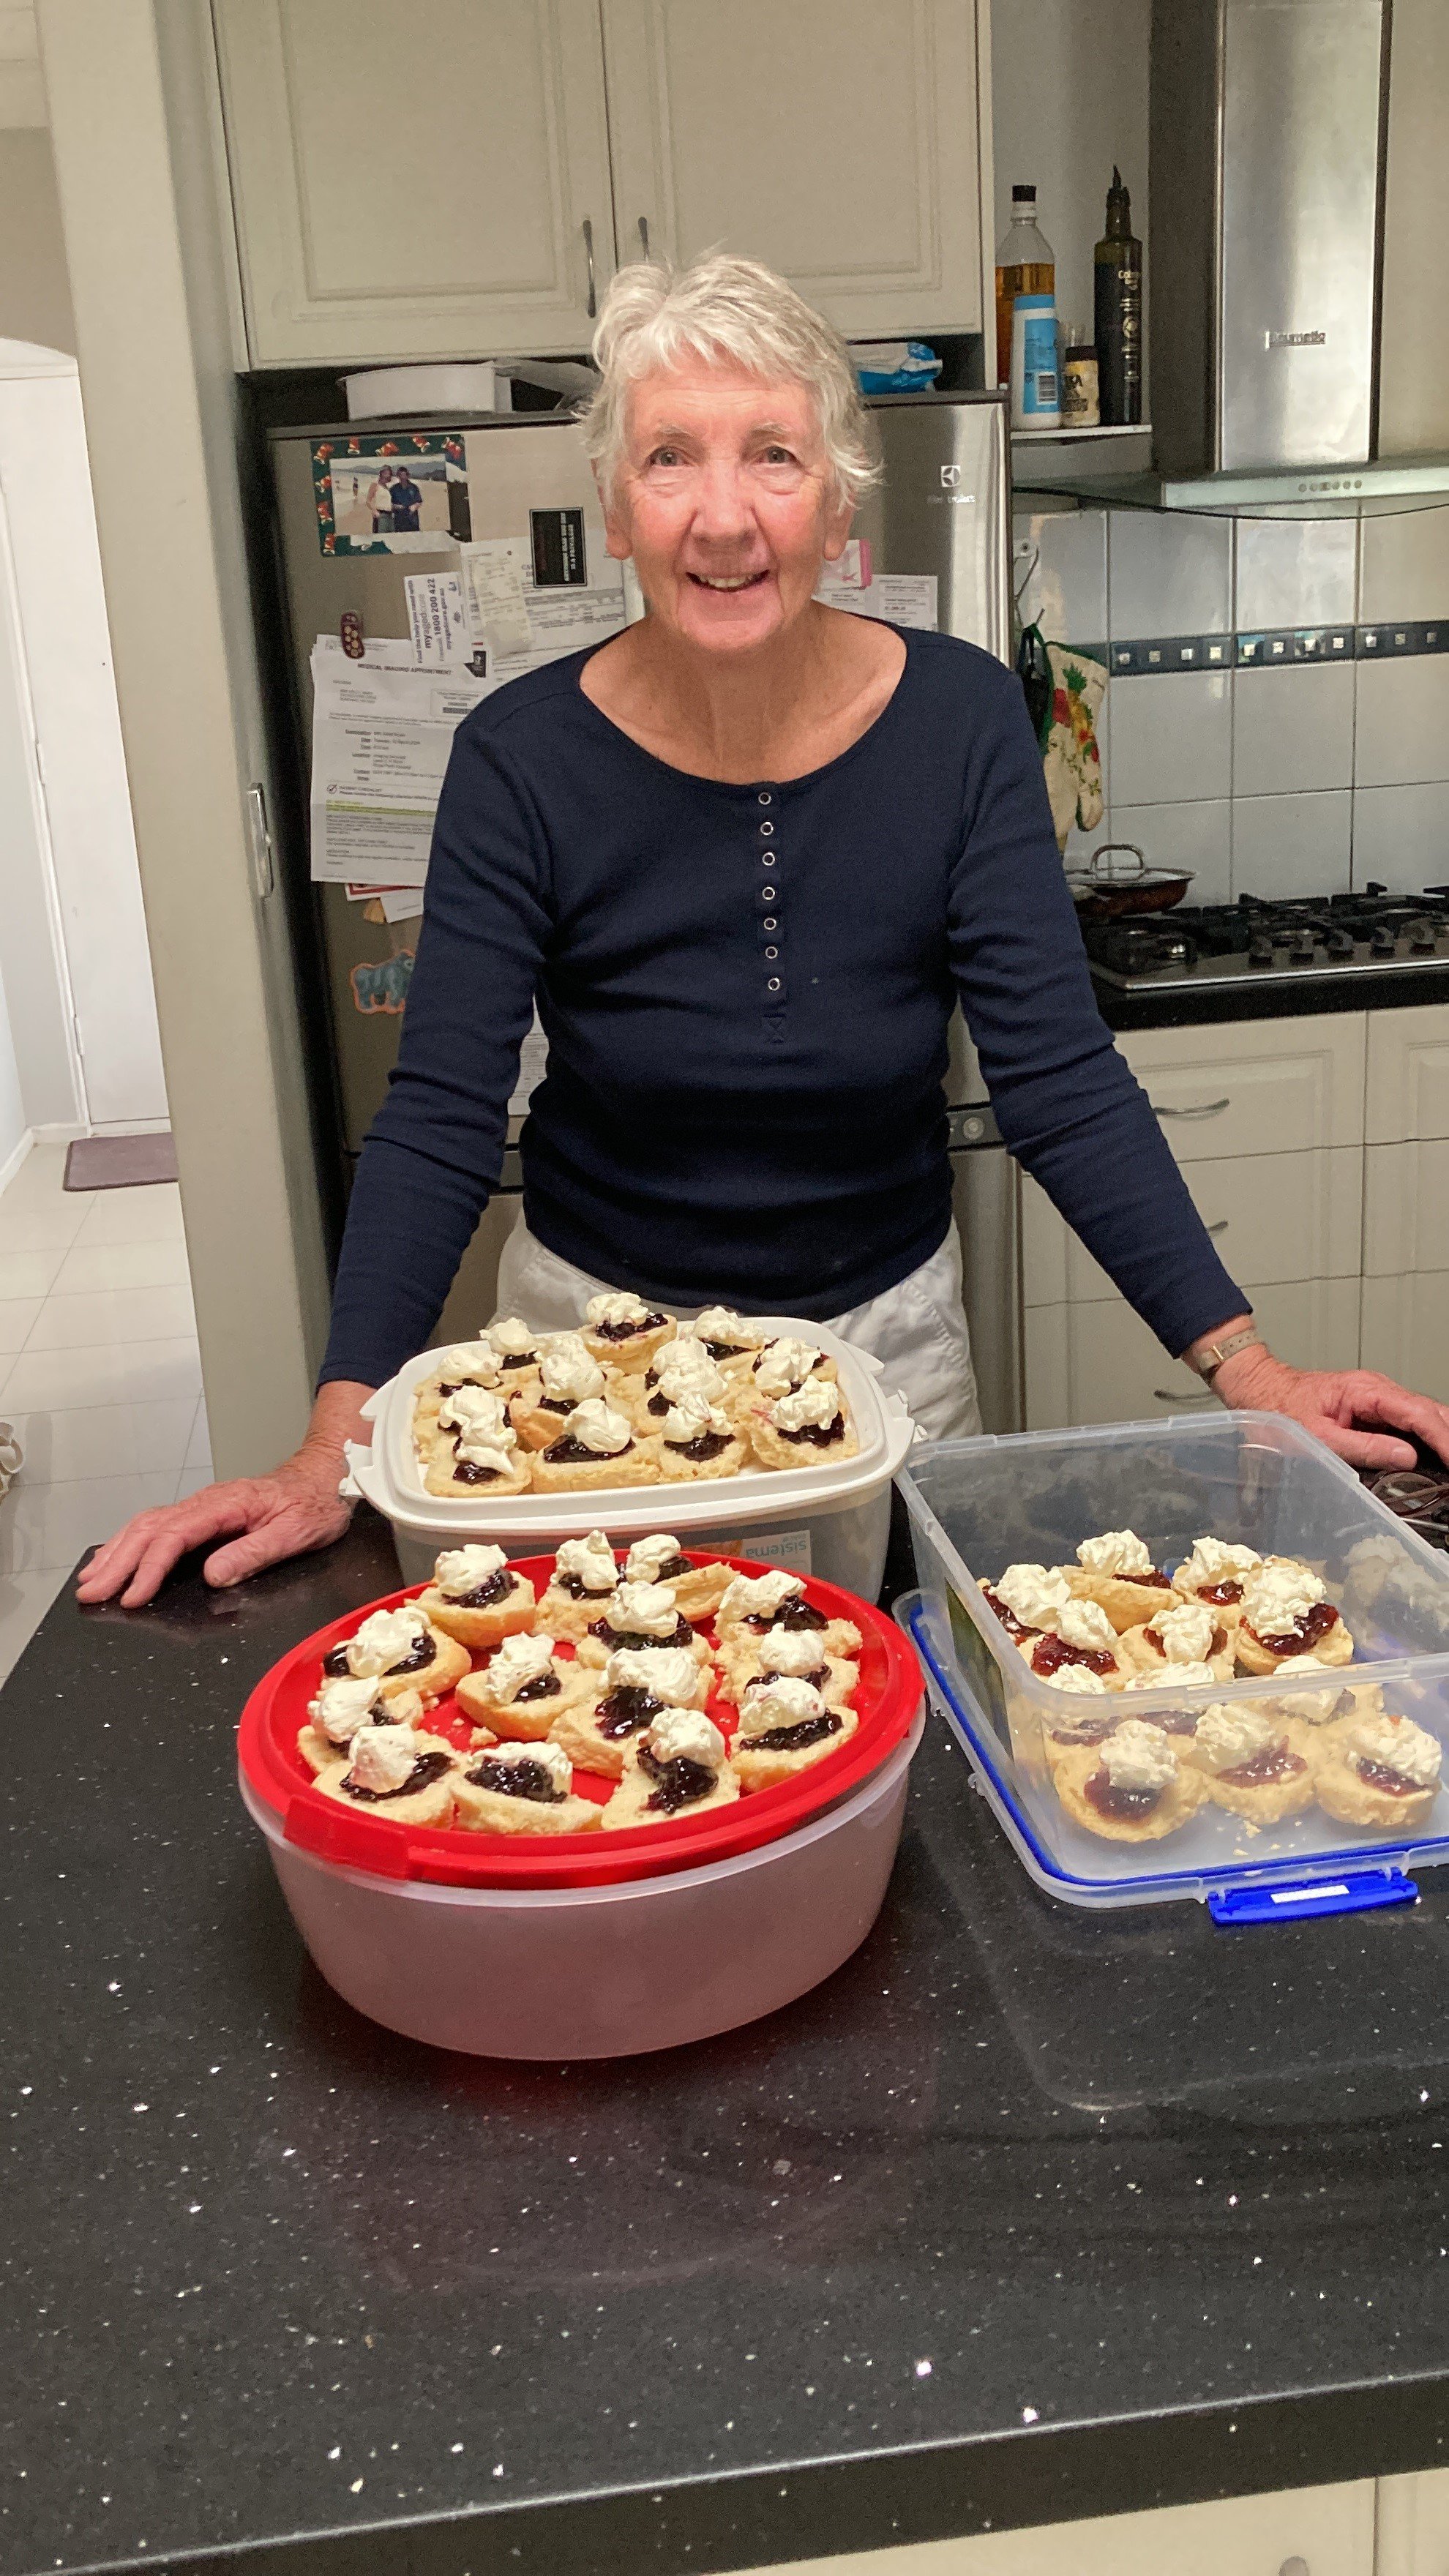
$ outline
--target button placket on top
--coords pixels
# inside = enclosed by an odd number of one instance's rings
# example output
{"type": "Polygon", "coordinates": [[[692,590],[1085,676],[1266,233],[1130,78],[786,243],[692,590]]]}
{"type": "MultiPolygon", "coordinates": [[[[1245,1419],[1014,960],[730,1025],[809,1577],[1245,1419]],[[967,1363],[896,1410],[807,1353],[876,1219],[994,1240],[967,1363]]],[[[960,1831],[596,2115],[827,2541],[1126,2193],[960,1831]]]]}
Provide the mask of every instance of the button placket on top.
{"type": "Polygon", "coordinates": [[[769,786],[757,790],[757,806],[762,809],[757,822],[756,842],[761,871],[757,900],[764,980],[762,1004],[767,1022],[781,1020],[787,998],[783,964],[784,926],[783,851],[776,846],[775,793],[769,786]]]}

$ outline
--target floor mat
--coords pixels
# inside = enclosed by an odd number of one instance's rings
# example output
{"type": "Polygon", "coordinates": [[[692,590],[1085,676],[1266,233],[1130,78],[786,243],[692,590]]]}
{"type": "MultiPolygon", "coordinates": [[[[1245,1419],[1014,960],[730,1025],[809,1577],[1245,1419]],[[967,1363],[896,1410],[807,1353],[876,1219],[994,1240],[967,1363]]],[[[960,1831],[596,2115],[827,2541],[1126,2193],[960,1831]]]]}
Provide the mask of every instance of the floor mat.
{"type": "Polygon", "coordinates": [[[63,1186],[69,1193],[177,1182],[178,1176],[173,1137],[169,1129],[158,1133],[126,1136],[105,1136],[77,1139],[68,1146],[63,1186]]]}

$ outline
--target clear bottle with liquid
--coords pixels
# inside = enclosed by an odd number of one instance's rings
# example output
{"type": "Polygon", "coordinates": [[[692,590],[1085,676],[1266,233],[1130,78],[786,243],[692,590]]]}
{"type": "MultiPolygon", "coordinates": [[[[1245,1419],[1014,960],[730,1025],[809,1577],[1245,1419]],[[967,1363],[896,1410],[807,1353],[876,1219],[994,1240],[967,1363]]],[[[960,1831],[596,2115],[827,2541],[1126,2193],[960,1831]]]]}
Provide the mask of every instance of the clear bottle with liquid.
{"type": "Polygon", "coordinates": [[[996,308],[997,382],[1003,387],[1010,383],[1013,315],[1017,295],[1055,295],[1055,257],[1036,221],[1036,186],[1016,183],[1012,188],[1012,222],[998,245],[995,276],[996,308]]]}

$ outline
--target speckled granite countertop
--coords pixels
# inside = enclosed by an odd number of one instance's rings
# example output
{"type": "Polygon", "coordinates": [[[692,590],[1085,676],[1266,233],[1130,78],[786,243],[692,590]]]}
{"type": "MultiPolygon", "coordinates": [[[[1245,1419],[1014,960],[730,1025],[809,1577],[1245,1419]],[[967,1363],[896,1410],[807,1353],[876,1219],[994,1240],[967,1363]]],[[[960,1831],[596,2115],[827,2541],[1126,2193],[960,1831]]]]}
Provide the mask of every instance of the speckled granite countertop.
{"type": "Polygon", "coordinates": [[[82,1614],[63,1596],[0,1699],[5,1830],[1,1863],[0,2571],[226,2565],[244,2543],[258,2576],[598,2576],[598,2570],[707,2570],[1437,2463],[1449,2414],[1449,1924],[1440,1894],[1414,1911],[1224,1935],[1191,1907],[1087,1920],[1029,1888],[944,1738],[927,1737],[897,1877],[875,1934],[836,1979],[781,2017],[697,2049],[610,2067],[519,2068],[430,2055],[357,2019],[310,1970],[235,1791],[230,1729],[247,1686],[300,1633],[394,1583],[390,1546],[366,1518],[340,1548],[226,1598],[184,1580],[154,1615],[82,1614]]]}

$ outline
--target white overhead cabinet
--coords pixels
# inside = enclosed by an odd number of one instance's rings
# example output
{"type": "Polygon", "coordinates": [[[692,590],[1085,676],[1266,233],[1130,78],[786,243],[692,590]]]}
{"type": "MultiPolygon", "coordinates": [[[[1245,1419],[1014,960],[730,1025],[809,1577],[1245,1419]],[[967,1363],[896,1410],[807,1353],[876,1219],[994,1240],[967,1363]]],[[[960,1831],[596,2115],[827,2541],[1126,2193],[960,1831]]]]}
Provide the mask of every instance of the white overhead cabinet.
{"type": "Polygon", "coordinates": [[[571,352],[587,346],[594,308],[616,264],[657,252],[683,261],[718,243],[775,265],[852,337],[982,328],[980,93],[975,0],[633,0],[429,0],[426,9],[370,0],[213,0],[251,359],[256,365],[571,352]]]}
{"type": "Polygon", "coordinates": [[[615,267],[602,39],[597,0],[428,0],[425,8],[378,0],[213,0],[250,353],[257,365],[567,351],[588,343],[591,311],[615,267]]]}

